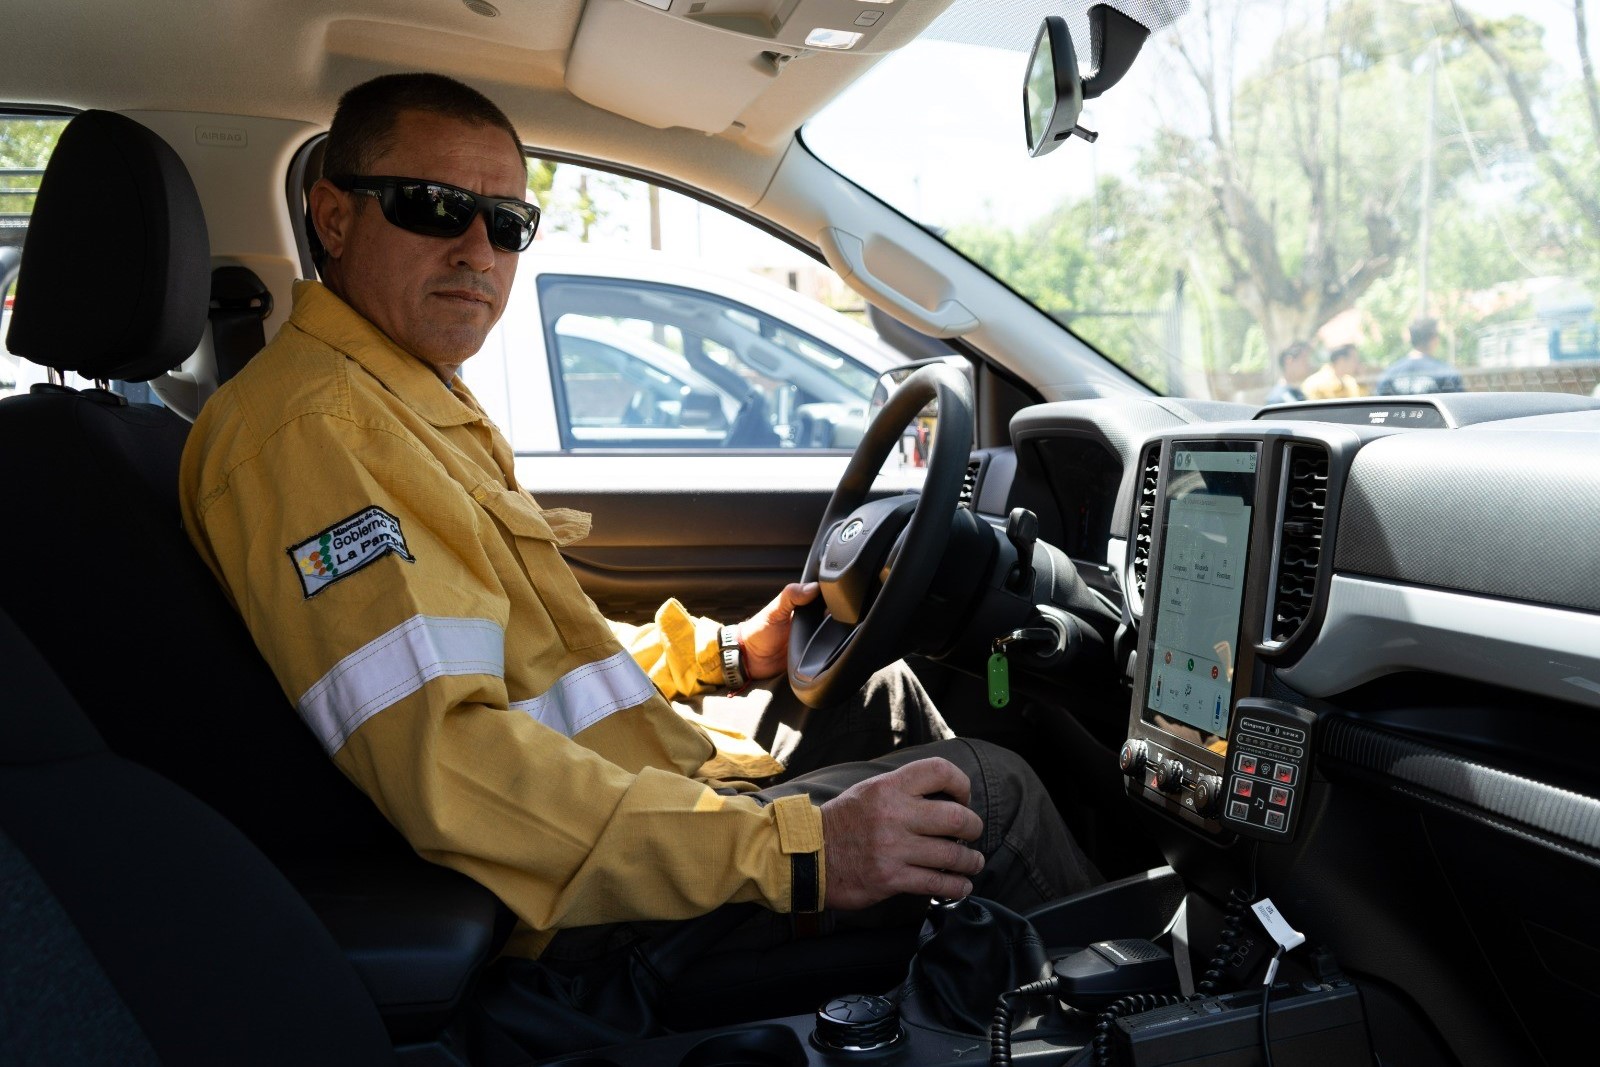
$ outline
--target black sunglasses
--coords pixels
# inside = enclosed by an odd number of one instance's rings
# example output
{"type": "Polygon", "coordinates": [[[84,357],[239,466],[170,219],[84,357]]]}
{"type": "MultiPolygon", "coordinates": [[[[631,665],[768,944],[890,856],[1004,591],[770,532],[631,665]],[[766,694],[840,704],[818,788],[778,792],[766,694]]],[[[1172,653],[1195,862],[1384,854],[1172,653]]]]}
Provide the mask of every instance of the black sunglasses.
{"type": "Polygon", "coordinates": [[[451,239],[464,233],[480,213],[485,217],[490,242],[498,249],[514,253],[524,251],[534,239],[541,212],[536,205],[512,198],[489,197],[437,181],[389,176],[338,175],[328,178],[332,184],[344,191],[372,196],[379,200],[384,217],[391,223],[410,232],[451,239]]]}

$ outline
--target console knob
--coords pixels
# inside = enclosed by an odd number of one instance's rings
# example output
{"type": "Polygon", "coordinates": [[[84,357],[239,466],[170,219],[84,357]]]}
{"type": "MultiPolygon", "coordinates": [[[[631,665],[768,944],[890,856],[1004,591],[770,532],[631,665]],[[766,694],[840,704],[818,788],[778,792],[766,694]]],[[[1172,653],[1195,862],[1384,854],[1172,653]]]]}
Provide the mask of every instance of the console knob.
{"type": "Polygon", "coordinates": [[[1119,754],[1119,766],[1122,772],[1129,777],[1139,778],[1146,764],[1146,743],[1142,740],[1130,738],[1123,745],[1119,754]]]}
{"type": "Polygon", "coordinates": [[[1194,806],[1197,813],[1204,817],[1211,817],[1217,814],[1220,809],[1223,784],[1219,776],[1211,774],[1199,774],[1194,790],[1194,806]]]}
{"type": "Polygon", "coordinates": [[[1178,759],[1168,759],[1159,763],[1156,768],[1156,787],[1161,792],[1169,794],[1175,793],[1180,789],[1185,769],[1183,764],[1178,759]]]}
{"type": "Polygon", "coordinates": [[[828,1051],[866,1052],[885,1048],[901,1040],[903,1035],[897,1006],[886,998],[872,995],[853,994],[839,997],[829,1001],[816,1012],[813,1042],[828,1051]]]}

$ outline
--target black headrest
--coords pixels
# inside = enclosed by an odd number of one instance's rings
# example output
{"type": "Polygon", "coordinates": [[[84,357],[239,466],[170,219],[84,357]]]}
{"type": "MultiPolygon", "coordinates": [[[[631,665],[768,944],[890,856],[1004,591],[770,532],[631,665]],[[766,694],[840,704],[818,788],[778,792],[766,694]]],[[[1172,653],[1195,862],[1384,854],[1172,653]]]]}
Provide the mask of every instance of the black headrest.
{"type": "Polygon", "coordinates": [[[7,348],[31,362],[93,378],[146,381],[179,365],[198,347],[207,319],[210,266],[209,240],[198,196],[183,162],[161,138],[135,121],[109,111],[87,111],[75,117],[64,131],[47,165],[29,224],[7,348]]]}

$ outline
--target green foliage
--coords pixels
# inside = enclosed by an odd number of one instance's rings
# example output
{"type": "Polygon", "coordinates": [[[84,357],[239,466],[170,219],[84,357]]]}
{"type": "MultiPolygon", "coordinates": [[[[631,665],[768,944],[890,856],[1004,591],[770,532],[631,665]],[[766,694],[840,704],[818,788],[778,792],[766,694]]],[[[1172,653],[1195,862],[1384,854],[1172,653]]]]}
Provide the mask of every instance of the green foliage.
{"type": "Polygon", "coordinates": [[[946,240],[1101,350],[1128,355],[1124,367],[1158,388],[1167,383],[1168,371],[1162,347],[1174,276],[1167,264],[1173,251],[1157,220],[1138,208],[1138,190],[1116,178],[1106,178],[1091,198],[1063,203],[1021,231],[981,226],[960,226],[946,235],[946,240]]]}
{"type": "Polygon", "coordinates": [[[549,212],[556,171],[559,165],[555,162],[536,158],[530,164],[528,182],[528,192],[543,212],[549,212]]]}
{"type": "Polygon", "coordinates": [[[31,214],[33,199],[32,193],[21,191],[36,189],[39,181],[38,175],[4,173],[16,169],[43,169],[65,125],[65,119],[45,118],[0,118],[0,214],[31,214]],[[18,190],[10,194],[4,190],[18,190]]]}

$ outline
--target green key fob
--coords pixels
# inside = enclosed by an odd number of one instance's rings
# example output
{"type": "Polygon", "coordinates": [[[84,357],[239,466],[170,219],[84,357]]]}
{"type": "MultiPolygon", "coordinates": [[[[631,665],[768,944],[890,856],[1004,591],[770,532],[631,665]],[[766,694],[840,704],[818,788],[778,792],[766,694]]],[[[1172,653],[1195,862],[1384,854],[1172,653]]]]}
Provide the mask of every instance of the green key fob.
{"type": "Polygon", "coordinates": [[[1003,708],[1009,703],[1010,695],[1008,658],[1005,653],[997,651],[990,656],[987,662],[987,679],[989,704],[995,708],[1003,708]]]}

